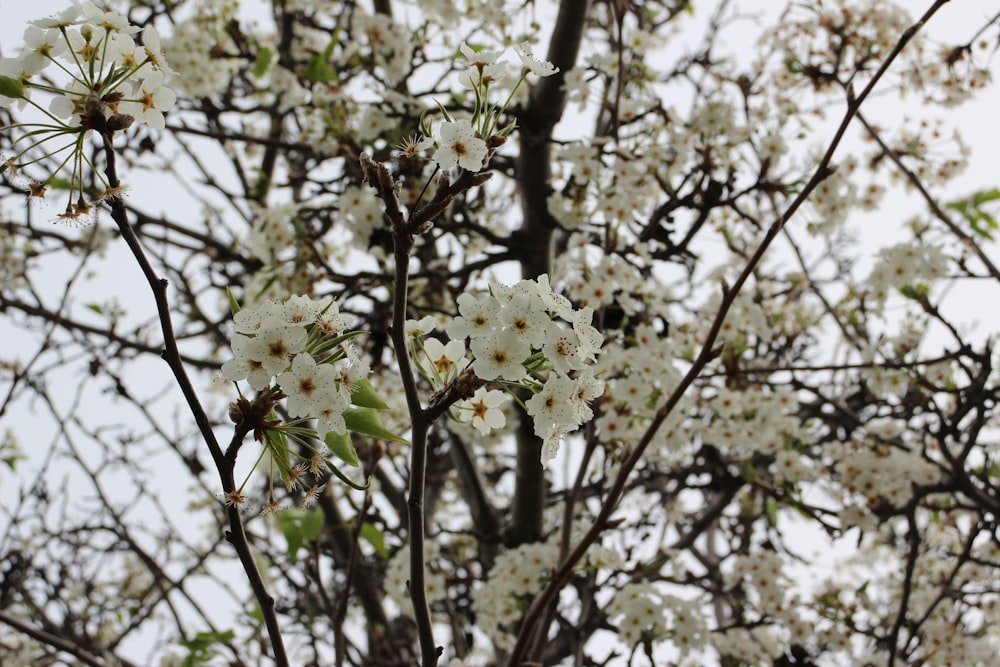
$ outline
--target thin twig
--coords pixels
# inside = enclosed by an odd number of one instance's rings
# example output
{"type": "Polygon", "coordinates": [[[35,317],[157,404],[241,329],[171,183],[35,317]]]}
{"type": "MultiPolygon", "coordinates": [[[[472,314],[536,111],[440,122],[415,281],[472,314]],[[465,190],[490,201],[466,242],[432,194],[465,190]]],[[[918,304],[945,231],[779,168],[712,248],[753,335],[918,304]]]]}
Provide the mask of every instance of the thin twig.
{"type": "Polygon", "coordinates": [[[414,373],[409,360],[405,328],[407,301],[409,258],[413,243],[413,237],[403,217],[394,182],[387,168],[381,164],[376,164],[363,152],[361,162],[367,182],[375,188],[383,202],[391,225],[394,248],[394,268],[392,325],[389,335],[396,350],[396,356],[411,423],[411,448],[409,490],[407,502],[410,557],[410,578],[408,584],[419,641],[422,667],[435,667],[443,649],[435,645],[425,582],[424,541],[425,523],[424,500],[426,479],[428,422],[422,408],[414,373]]]}
{"type": "Polygon", "coordinates": [[[333,615],[332,624],[334,629],[335,659],[335,664],[339,667],[343,665],[346,658],[346,639],[343,626],[348,612],[352,585],[357,564],[360,554],[359,546],[364,523],[365,517],[371,506],[372,500],[369,490],[366,490],[361,508],[356,517],[351,536],[351,544],[344,576],[345,583],[333,615]]]}
{"type": "MultiPolygon", "coordinates": [[[[234,454],[231,461],[224,454],[216,438],[209,419],[186,372],[176,341],[167,296],[167,281],[156,274],[143,249],[128,218],[128,214],[121,196],[117,195],[106,199],[121,234],[137,262],[153,293],[164,339],[164,348],[161,355],[172,371],[218,470],[224,493],[235,492],[234,468],[236,447],[229,447],[234,454]]],[[[269,595],[250,548],[238,509],[234,504],[226,508],[230,526],[226,536],[237,552],[261,610],[271,643],[275,661],[279,667],[285,667],[289,665],[275,610],[274,598],[269,595]]],[[[106,162],[105,173],[112,192],[121,187],[116,168],[116,154],[113,143],[113,131],[105,125],[96,128],[102,137],[106,162]]],[[[247,433],[238,429],[234,439],[238,436],[240,442],[247,433]]]]}
{"type": "MultiPolygon", "coordinates": [[[[75,643],[56,635],[28,624],[0,609],[0,622],[42,643],[69,654],[82,663],[91,667],[107,667],[107,663],[99,659],[75,643]]],[[[134,667],[134,664],[121,658],[115,657],[115,662],[125,667],[134,667]]]]}

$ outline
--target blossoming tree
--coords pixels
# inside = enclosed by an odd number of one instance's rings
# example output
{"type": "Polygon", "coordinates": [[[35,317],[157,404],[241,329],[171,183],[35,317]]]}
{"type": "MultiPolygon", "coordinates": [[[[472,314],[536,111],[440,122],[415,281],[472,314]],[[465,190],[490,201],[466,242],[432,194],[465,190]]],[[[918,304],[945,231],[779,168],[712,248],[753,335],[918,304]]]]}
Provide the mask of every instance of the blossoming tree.
{"type": "Polygon", "coordinates": [[[999,18],[961,25],[942,43],[931,36],[949,3],[929,0],[913,15],[888,1],[796,1],[780,14],[744,16],[732,2],[562,0],[558,2],[135,0],[112,8],[84,2],[26,26],[22,50],[0,61],[0,140],[4,177],[0,235],[0,309],[4,318],[0,562],[0,656],[4,665],[717,665],[996,664],[1000,607],[1000,473],[992,340],[957,303],[996,302],[995,188],[954,191],[970,150],[949,115],[988,87],[999,18]],[[909,116],[879,115],[885,95],[905,99],[909,116]],[[908,221],[884,203],[887,193],[918,212],[908,221]],[[865,232],[876,214],[887,242],[865,232]],[[758,38],[734,52],[728,41],[758,38]]]}

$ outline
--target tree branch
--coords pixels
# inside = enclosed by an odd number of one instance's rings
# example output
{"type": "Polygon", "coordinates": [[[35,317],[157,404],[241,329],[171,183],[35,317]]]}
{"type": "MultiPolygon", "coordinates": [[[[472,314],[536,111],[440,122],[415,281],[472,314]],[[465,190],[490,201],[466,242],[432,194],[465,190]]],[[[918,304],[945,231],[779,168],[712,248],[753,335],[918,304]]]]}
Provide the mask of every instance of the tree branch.
{"type": "MultiPolygon", "coordinates": [[[[167,296],[167,281],[158,277],[147,257],[129,221],[124,202],[119,194],[107,198],[113,219],[137,262],[153,293],[164,339],[164,349],[161,355],[171,369],[212,457],[220,476],[224,493],[234,492],[236,488],[233,472],[235,460],[229,461],[220,448],[209,420],[183,365],[174,333],[167,296]]],[[[274,599],[267,593],[265,584],[252,555],[237,506],[231,504],[226,508],[230,526],[227,538],[234,546],[262,611],[276,662],[280,667],[288,667],[288,660],[274,607],[274,599]]],[[[102,137],[106,162],[105,172],[112,192],[120,188],[116,167],[116,154],[113,143],[113,132],[102,119],[91,119],[95,128],[102,137]]],[[[93,116],[99,116],[102,110],[98,110],[93,116]]]]}

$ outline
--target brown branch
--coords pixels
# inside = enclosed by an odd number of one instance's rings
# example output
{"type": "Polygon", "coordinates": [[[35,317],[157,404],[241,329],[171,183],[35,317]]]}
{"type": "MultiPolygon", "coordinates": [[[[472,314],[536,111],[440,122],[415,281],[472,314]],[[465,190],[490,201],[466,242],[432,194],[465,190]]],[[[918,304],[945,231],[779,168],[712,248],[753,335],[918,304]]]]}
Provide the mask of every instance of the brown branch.
{"type": "MultiPolygon", "coordinates": [[[[231,460],[224,455],[216,438],[209,419],[186,372],[176,341],[167,296],[167,280],[158,277],[147,257],[128,218],[128,214],[121,196],[117,194],[106,199],[121,234],[137,262],[153,293],[164,339],[164,348],[161,355],[170,368],[209,450],[220,476],[224,493],[234,492],[236,488],[234,476],[235,456],[231,460]]],[[[238,509],[234,504],[226,508],[230,526],[226,537],[233,545],[243,566],[261,610],[272,646],[275,660],[279,667],[285,667],[289,665],[275,610],[274,599],[268,593],[251,551],[238,509]]],[[[113,142],[114,131],[108,127],[101,114],[104,109],[99,109],[92,115],[93,126],[102,137],[106,162],[105,173],[112,193],[120,188],[116,165],[116,154],[113,142]]],[[[236,434],[240,440],[247,434],[238,429],[236,434]]]]}
{"type": "Polygon", "coordinates": [[[355,519],[355,524],[350,536],[350,544],[346,569],[344,577],[345,581],[341,596],[336,606],[331,622],[333,626],[335,653],[335,664],[339,666],[343,665],[346,655],[346,639],[343,628],[349,608],[351,589],[357,564],[360,556],[359,545],[365,517],[372,504],[372,498],[366,489],[363,503],[355,519]]]}
{"type": "MultiPolygon", "coordinates": [[[[461,378],[433,400],[427,410],[422,407],[415,375],[409,359],[405,327],[408,297],[409,261],[415,237],[430,230],[433,219],[447,208],[458,194],[482,184],[491,177],[491,173],[461,171],[453,183],[445,173],[440,176],[438,191],[432,201],[414,210],[405,219],[398,196],[400,186],[384,164],[374,162],[365,152],[360,159],[365,181],[374,188],[382,201],[391,227],[394,255],[392,326],[389,335],[396,350],[396,356],[411,423],[411,449],[409,491],[407,503],[410,550],[410,571],[409,590],[414,609],[423,667],[435,667],[444,647],[435,646],[425,583],[425,565],[423,551],[426,523],[425,503],[427,490],[428,434],[430,424],[439,417],[457,400],[471,396],[477,385],[474,378],[461,378]]],[[[488,144],[491,151],[503,143],[503,138],[497,137],[488,144]]]]}
{"type": "MultiPolygon", "coordinates": [[[[14,629],[44,644],[71,655],[82,663],[91,667],[107,667],[108,663],[102,661],[83,649],[76,643],[32,626],[8,614],[4,610],[0,610],[0,621],[14,629]]],[[[137,667],[132,663],[119,657],[115,657],[115,664],[119,664],[125,667],[137,667]]]]}
{"type": "MultiPolygon", "coordinates": [[[[109,343],[114,343],[122,348],[138,352],[158,355],[162,354],[162,348],[144,344],[117,334],[110,329],[105,329],[83,323],[56,312],[52,311],[17,300],[8,298],[0,293],[0,312],[9,308],[18,310],[29,316],[38,318],[54,324],[70,332],[77,332],[90,335],[99,336],[109,343]]],[[[182,363],[203,370],[218,369],[218,363],[189,356],[180,356],[182,363]]],[[[4,411],[0,411],[1,417],[4,411]]]]}
{"type": "Polygon", "coordinates": [[[932,214],[939,220],[967,247],[971,248],[977,257],[994,279],[1000,280],[1000,270],[992,262],[973,237],[965,232],[958,226],[938,203],[926,188],[917,174],[903,163],[897,151],[893,150],[884,140],[877,128],[871,125],[863,115],[859,113],[858,118],[869,134],[883,152],[905,176],[910,185],[915,188],[924,200],[932,214]]]}
{"type": "MultiPolygon", "coordinates": [[[[409,360],[405,327],[407,302],[409,259],[413,244],[413,234],[403,216],[397,194],[397,186],[385,165],[375,164],[367,154],[361,153],[361,163],[367,182],[375,189],[382,200],[392,228],[395,265],[394,270],[392,324],[389,335],[396,350],[396,356],[411,423],[411,446],[409,492],[407,501],[410,557],[410,579],[408,583],[420,645],[422,667],[435,667],[443,648],[435,645],[424,576],[425,568],[423,551],[425,526],[424,497],[426,489],[427,447],[428,424],[421,403],[414,373],[409,360]]],[[[426,225],[420,225],[419,230],[423,231],[426,225]]]]}

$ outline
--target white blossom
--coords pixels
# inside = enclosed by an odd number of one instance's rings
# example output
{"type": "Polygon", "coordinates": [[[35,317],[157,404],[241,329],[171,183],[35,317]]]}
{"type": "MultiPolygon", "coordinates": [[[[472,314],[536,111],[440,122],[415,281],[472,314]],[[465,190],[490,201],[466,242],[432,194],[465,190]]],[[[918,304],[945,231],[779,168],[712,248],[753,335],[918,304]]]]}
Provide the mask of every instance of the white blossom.
{"type": "Polygon", "coordinates": [[[485,141],[477,136],[469,121],[464,119],[453,121],[440,124],[438,131],[438,147],[433,156],[433,160],[443,169],[449,169],[458,166],[469,171],[479,171],[482,167],[488,151],[485,141]]]}

